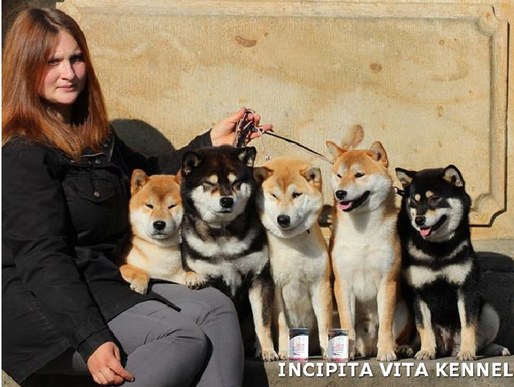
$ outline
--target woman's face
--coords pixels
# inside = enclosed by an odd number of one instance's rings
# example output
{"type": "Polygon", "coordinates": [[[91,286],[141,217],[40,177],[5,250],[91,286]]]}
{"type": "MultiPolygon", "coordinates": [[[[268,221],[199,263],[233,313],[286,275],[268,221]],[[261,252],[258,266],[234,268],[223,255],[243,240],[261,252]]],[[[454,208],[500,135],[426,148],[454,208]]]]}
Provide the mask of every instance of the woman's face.
{"type": "Polygon", "coordinates": [[[51,54],[47,64],[39,95],[52,107],[61,113],[71,112],[72,106],[84,88],[87,76],[83,54],[76,41],[67,31],[60,31],[58,37],[58,42],[51,54]]]}

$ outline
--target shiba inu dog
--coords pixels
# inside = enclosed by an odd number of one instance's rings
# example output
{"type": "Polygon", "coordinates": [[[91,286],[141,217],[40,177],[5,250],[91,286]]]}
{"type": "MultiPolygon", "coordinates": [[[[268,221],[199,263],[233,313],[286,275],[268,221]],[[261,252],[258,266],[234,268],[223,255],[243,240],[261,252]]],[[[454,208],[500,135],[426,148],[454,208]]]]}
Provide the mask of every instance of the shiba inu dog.
{"type": "Polygon", "coordinates": [[[256,185],[253,175],[252,169],[256,154],[255,147],[241,148],[225,147],[206,148],[193,152],[186,153],[183,158],[182,172],[183,180],[181,188],[182,202],[184,206],[184,216],[182,232],[182,252],[183,266],[187,272],[185,282],[190,288],[197,288],[209,285],[216,287],[233,299],[237,309],[248,297],[251,306],[257,339],[257,356],[261,355],[264,361],[277,360],[277,355],[273,347],[271,332],[271,309],[273,302],[273,283],[270,276],[268,249],[264,230],[255,210],[255,200],[256,185]]]}
{"type": "Polygon", "coordinates": [[[132,289],[144,295],[147,291],[150,278],[165,280],[183,284],[185,273],[182,268],[179,228],[182,220],[183,213],[180,192],[179,177],[170,175],[157,175],[149,177],[141,170],[137,169],[133,171],[131,182],[131,197],[129,205],[130,220],[132,231],[132,241],[120,270],[124,279],[131,284],[132,289]]]}
{"type": "Polygon", "coordinates": [[[332,319],[332,295],[330,283],[331,270],[327,247],[317,220],[323,206],[322,186],[320,169],[303,160],[287,157],[279,157],[267,162],[260,168],[254,168],[254,175],[257,181],[262,183],[257,195],[256,203],[261,220],[267,231],[272,276],[275,286],[274,320],[278,329],[279,359],[286,359],[288,355],[289,327],[306,327],[312,330],[317,327],[322,355],[325,356],[328,340],[328,333],[332,319]]]}
{"type": "Polygon", "coordinates": [[[376,354],[379,361],[396,361],[395,340],[401,336],[407,341],[409,323],[408,312],[405,302],[399,296],[399,289],[401,266],[401,250],[396,228],[397,211],[394,206],[394,192],[391,178],[387,172],[388,160],[386,152],[380,142],[375,142],[369,150],[360,150],[350,149],[359,143],[363,136],[362,132],[355,132],[354,139],[340,147],[328,140],[327,145],[334,159],[331,181],[335,198],[334,215],[334,226],[330,244],[330,250],[335,280],[334,291],[337,303],[341,327],[349,330],[350,350],[350,356],[353,360],[355,355],[372,356],[376,354]]]}
{"type": "Polygon", "coordinates": [[[457,356],[458,360],[470,361],[476,359],[477,352],[493,356],[510,354],[507,349],[493,343],[499,328],[499,317],[495,310],[481,299],[479,288],[479,272],[476,258],[470,239],[470,231],[468,218],[471,200],[465,190],[465,183],[461,173],[455,166],[451,165],[445,168],[423,170],[418,172],[397,168],[396,173],[405,190],[398,222],[403,254],[403,265],[402,272],[413,308],[417,330],[421,340],[421,348],[414,357],[422,360],[435,358],[436,354],[457,356]]]}

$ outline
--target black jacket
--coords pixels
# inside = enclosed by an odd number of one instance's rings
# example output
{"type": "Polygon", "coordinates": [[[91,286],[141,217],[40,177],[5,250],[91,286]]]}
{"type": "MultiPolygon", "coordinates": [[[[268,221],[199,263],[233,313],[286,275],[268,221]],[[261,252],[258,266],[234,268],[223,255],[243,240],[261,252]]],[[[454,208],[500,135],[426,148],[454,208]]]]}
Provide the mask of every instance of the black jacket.
{"type": "Polygon", "coordinates": [[[147,158],[131,150],[114,133],[103,147],[102,152],[87,152],[77,163],[56,149],[16,138],[3,147],[2,184],[2,279],[3,283],[2,314],[2,368],[19,383],[70,347],[78,351],[86,361],[98,346],[113,338],[105,323],[133,305],[146,299],[160,297],[154,294],[143,296],[131,291],[110,258],[121,248],[121,243],[129,231],[128,206],[131,172],[138,167],[149,173],[175,173],[180,167],[184,151],[211,145],[209,132],[192,140],[185,149],[157,157],[147,158]]]}

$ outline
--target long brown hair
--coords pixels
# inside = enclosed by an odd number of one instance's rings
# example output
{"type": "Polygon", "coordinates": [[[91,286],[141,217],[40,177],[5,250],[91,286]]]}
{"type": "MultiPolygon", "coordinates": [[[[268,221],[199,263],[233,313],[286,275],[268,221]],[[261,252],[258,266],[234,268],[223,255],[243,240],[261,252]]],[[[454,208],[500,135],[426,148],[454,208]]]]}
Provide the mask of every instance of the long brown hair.
{"type": "Polygon", "coordinates": [[[110,127],[100,86],[92,65],[85,37],[77,23],[69,16],[60,10],[48,8],[29,8],[20,12],[6,36],[2,67],[2,146],[15,137],[21,136],[29,140],[55,147],[74,158],[78,158],[87,149],[98,149],[109,133],[110,127]],[[73,105],[72,110],[71,125],[64,123],[53,114],[39,94],[39,89],[42,82],[50,55],[57,44],[59,31],[66,31],[75,39],[83,55],[86,66],[87,76],[85,87],[73,105]]]}

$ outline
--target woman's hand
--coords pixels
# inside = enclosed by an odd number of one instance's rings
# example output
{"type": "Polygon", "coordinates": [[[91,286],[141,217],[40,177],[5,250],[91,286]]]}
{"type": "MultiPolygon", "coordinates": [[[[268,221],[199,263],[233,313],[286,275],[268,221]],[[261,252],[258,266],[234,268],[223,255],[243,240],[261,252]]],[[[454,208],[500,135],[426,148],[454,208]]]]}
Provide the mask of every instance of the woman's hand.
{"type": "Polygon", "coordinates": [[[126,381],[133,382],[135,379],[129,372],[125,370],[121,364],[121,358],[119,349],[114,342],[106,342],[97,348],[87,360],[87,366],[95,382],[101,385],[119,385],[126,381]]]}
{"type": "MultiPolygon", "coordinates": [[[[235,140],[235,130],[237,124],[243,117],[247,108],[242,107],[238,112],[231,116],[223,119],[214,126],[211,131],[211,141],[214,146],[229,145],[233,145],[235,140]]],[[[260,126],[259,125],[261,118],[260,114],[249,114],[248,119],[253,121],[254,125],[260,129],[263,132],[273,129],[272,125],[268,124],[260,126]]],[[[252,132],[248,141],[261,136],[261,132],[252,132]]]]}

